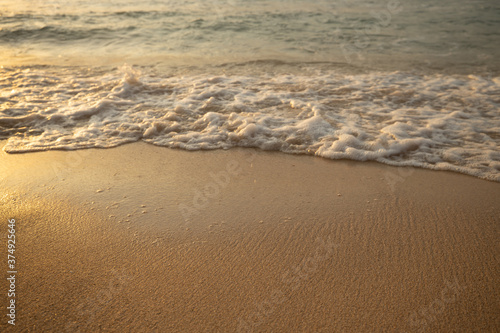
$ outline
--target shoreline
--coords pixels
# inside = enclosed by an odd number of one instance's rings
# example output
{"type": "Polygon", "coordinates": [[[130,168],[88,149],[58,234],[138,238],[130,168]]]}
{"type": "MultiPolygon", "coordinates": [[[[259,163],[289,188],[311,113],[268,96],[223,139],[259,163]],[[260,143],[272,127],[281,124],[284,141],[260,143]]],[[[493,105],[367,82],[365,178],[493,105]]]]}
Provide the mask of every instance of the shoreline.
{"type": "MultiPolygon", "coordinates": [[[[452,172],[393,167],[378,163],[320,159],[310,156],[279,154],[247,149],[190,152],[159,147],[143,143],[133,143],[109,149],[58,151],[11,155],[1,152],[1,226],[6,231],[8,219],[15,218],[19,241],[16,252],[23,267],[19,271],[19,305],[16,329],[44,331],[209,331],[232,332],[296,331],[319,332],[344,331],[394,331],[403,332],[469,330],[494,330],[500,327],[498,244],[500,187],[498,183],[452,172]]],[[[2,233],[2,242],[6,243],[6,232],[2,233]]],[[[10,326],[2,320],[2,330],[10,326]]],[[[3,279],[1,291],[8,287],[3,279]]]]}

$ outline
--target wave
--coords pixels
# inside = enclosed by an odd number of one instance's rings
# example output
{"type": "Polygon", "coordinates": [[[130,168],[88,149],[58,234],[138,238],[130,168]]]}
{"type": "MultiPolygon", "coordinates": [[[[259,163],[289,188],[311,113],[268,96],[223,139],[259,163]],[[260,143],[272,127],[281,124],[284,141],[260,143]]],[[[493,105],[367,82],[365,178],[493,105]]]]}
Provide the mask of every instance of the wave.
{"type": "MultiPolygon", "coordinates": [[[[9,42],[26,42],[31,40],[38,41],[62,41],[60,42],[75,41],[85,39],[109,39],[111,35],[116,35],[119,31],[106,28],[101,28],[89,29],[85,28],[79,29],[73,29],[63,28],[56,26],[45,26],[37,28],[22,28],[10,30],[4,29],[0,31],[0,41],[9,42]]],[[[134,27],[127,27],[120,30],[124,31],[129,31],[134,29],[134,27]]]]}
{"type": "Polygon", "coordinates": [[[57,149],[106,148],[140,140],[157,145],[191,150],[239,147],[252,147],[289,153],[314,155],[332,159],[349,159],[363,161],[375,161],[395,165],[409,165],[441,170],[452,170],[500,182],[500,121],[498,117],[500,89],[500,77],[489,78],[471,75],[413,74],[401,72],[375,72],[351,75],[332,70],[320,70],[313,74],[259,74],[251,73],[232,75],[195,74],[173,75],[159,73],[152,69],[142,68],[143,74],[129,67],[116,71],[92,69],[43,67],[35,69],[21,68],[3,68],[1,81],[0,136],[9,138],[3,150],[10,153],[57,149]],[[9,87],[9,82],[15,82],[17,88],[9,87]]]}

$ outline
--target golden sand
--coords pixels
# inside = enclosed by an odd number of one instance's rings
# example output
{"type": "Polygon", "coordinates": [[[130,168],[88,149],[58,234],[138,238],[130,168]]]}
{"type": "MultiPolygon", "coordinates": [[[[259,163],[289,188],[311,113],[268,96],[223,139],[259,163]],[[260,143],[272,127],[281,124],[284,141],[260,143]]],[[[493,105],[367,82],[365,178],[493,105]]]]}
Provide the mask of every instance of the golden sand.
{"type": "Polygon", "coordinates": [[[0,284],[2,312],[0,331],[66,332],[395,332],[499,331],[500,327],[500,267],[499,262],[500,184],[455,173],[392,167],[375,163],[360,163],[263,152],[248,149],[188,152],[138,143],[105,150],[57,151],[16,155],[0,154],[1,255],[6,278],[8,219],[16,219],[16,308],[15,327],[7,323],[8,283],[4,278],[0,284]]]}

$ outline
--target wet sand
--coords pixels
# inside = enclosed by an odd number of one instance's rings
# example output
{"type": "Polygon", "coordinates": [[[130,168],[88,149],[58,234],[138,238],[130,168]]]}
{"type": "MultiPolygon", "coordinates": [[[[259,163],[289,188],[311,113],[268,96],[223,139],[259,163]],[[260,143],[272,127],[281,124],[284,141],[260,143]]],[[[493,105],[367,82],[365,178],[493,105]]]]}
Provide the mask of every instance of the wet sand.
{"type": "Polygon", "coordinates": [[[500,329],[500,247],[498,243],[500,227],[500,184],[454,173],[345,161],[333,161],[307,156],[298,156],[244,149],[186,152],[137,143],[106,150],[57,151],[12,155],[0,152],[0,211],[2,267],[7,278],[7,219],[16,219],[16,327],[7,323],[8,285],[5,277],[0,284],[3,315],[0,331],[75,332],[404,332],[496,331],[500,329]]]}

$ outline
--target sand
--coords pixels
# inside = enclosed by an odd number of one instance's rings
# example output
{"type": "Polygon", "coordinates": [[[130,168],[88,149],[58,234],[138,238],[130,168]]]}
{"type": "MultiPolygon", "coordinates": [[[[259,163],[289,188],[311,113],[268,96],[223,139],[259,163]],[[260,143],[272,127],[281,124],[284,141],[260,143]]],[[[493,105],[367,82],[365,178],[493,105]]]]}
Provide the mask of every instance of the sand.
{"type": "Polygon", "coordinates": [[[7,219],[16,219],[16,308],[15,327],[7,323],[8,285],[5,277],[0,284],[2,316],[0,331],[73,332],[407,332],[500,331],[500,246],[500,184],[460,174],[347,161],[333,161],[307,156],[298,156],[244,149],[188,152],[135,143],[111,149],[93,149],[68,152],[58,151],[11,155],[0,152],[0,224],[2,269],[7,278],[7,219]]]}

